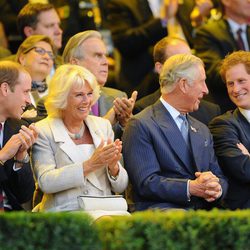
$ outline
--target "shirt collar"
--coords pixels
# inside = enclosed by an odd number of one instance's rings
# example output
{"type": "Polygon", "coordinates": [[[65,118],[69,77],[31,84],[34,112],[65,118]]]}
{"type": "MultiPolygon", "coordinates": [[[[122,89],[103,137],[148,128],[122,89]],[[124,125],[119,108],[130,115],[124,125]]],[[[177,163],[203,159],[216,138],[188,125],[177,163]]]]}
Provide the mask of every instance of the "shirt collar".
{"type": "Polygon", "coordinates": [[[243,30],[241,31],[245,33],[247,29],[247,24],[240,24],[229,18],[227,18],[227,20],[231,29],[233,33],[233,34],[237,34],[238,29],[240,28],[243,30]]]}
{"type": "Polygon", "coordinates": [[[178,117],[180,114],[180,112],[168,103],[162,98],[162,97],[161,95],[160,100],[164,106],[168,111],[174,120],[176,121],[178,117]]]}
{"type": "Polygon", "coordinates": [[[242,115],[246,118],[249,123],[250,123],[250,110],[246,110],[246,109],[239,108],[240,111],[242,115]]]}

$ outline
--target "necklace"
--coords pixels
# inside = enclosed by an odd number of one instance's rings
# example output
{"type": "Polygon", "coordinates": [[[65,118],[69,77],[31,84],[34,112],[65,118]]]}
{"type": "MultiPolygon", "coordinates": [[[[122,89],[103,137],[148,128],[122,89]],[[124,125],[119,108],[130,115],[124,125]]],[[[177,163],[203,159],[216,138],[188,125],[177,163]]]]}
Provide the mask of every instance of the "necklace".
{"type": "Polygon", "coordinates": [[[85,130],[85,126],[83,124],[79,132],[80,133],[71,133],[66,127],[67,130],[68,135],[69,133],[70,138],[74,140],[78,140],[82,138],[83,135],[85,130]]]}

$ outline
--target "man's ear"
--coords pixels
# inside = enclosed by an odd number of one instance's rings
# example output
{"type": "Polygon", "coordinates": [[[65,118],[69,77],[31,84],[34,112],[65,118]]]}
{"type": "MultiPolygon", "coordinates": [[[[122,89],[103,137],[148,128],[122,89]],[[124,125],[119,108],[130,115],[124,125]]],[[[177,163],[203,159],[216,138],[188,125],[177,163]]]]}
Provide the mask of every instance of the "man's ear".
{"type": "Polygon", "coordinates": [[[2,95],[3,96],[7,96],[9,91],[10,91],[8,83],[4,82],[0,85],[1,96],[2,95]]]}
{"type": "Polygon", "coordinates": [[[34,31],[32,27],[28,26],[25,26],[24,29],[24,33],[26,37],[28,37],[32,35],[34,35],[34,31]]]}
{"type": "Polygon", "coordinates": [[[156,62],[155,65],[155,71],[159,74],[160,74],[163,66],[164,65],[159,62],[156,62]]]}
{"type": "Polygon", "coordinates": [[[188,86],[187,79],[183,78],[182,78],[180,80],[179,78],[178,84],[181,91],[185,94],[189,91],[188,86]]]}

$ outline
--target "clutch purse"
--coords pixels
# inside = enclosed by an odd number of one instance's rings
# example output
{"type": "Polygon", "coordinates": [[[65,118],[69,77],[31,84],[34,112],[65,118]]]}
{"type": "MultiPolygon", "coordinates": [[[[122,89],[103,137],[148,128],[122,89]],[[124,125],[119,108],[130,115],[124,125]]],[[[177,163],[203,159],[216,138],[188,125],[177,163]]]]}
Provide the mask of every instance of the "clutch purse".
{"type": "Polygon", "coordinates": [[[124,199],[122,195],[116,195],[100,196],[84,195],[80,195],[82,196],[78,196],[78,201],[80,208],[81,208],[85,211],[105,210],[106,211],[127,211],[128,208],[126,200],[124,199]]]}

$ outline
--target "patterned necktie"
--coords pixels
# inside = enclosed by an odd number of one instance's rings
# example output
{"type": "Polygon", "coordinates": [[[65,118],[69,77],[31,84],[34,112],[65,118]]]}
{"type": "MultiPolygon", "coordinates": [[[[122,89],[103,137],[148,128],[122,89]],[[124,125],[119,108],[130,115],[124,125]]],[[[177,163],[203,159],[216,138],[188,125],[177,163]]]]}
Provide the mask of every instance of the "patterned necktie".
{"type": "Polygon", "coordinates": [[[181,127],[180,130],[183,137],[187,145],[188,145],[188,137],[189,127],[186,115],[180,114],[179,117],[182,121],[181,127]]]}
{"type": "Polygon", "coordinates": [[[98,100],[91,108],[92,114],[96,116],[99,116],[99,111],[98,100]]]}
{"type": "Polygon", "coordinates": [[[32,81],[32,91],[36,90],[40,93],[43,93],[47,90],[48,86],[46,82],[40,82],[32,81]]]}
{"type": "MultiPolygon", "coordinates": [[[[0,186],[0,212],[4,211],[4,203],[3,190],[1,184],[0,186]]],[[[2,123],[0,123],[0,134],[2,131],[2,123]]],[[[2,166],[0,166],[0,167],[4,167],[2,166]]]]}
{"type": "Polygon", "coordinates": [[[237,31],[237,42],[236,40],[239,51],[240,50],[246,50],[244,44],[242,37],[242,35],[241,35],[243,31],[240,27],[237,31]]]}

